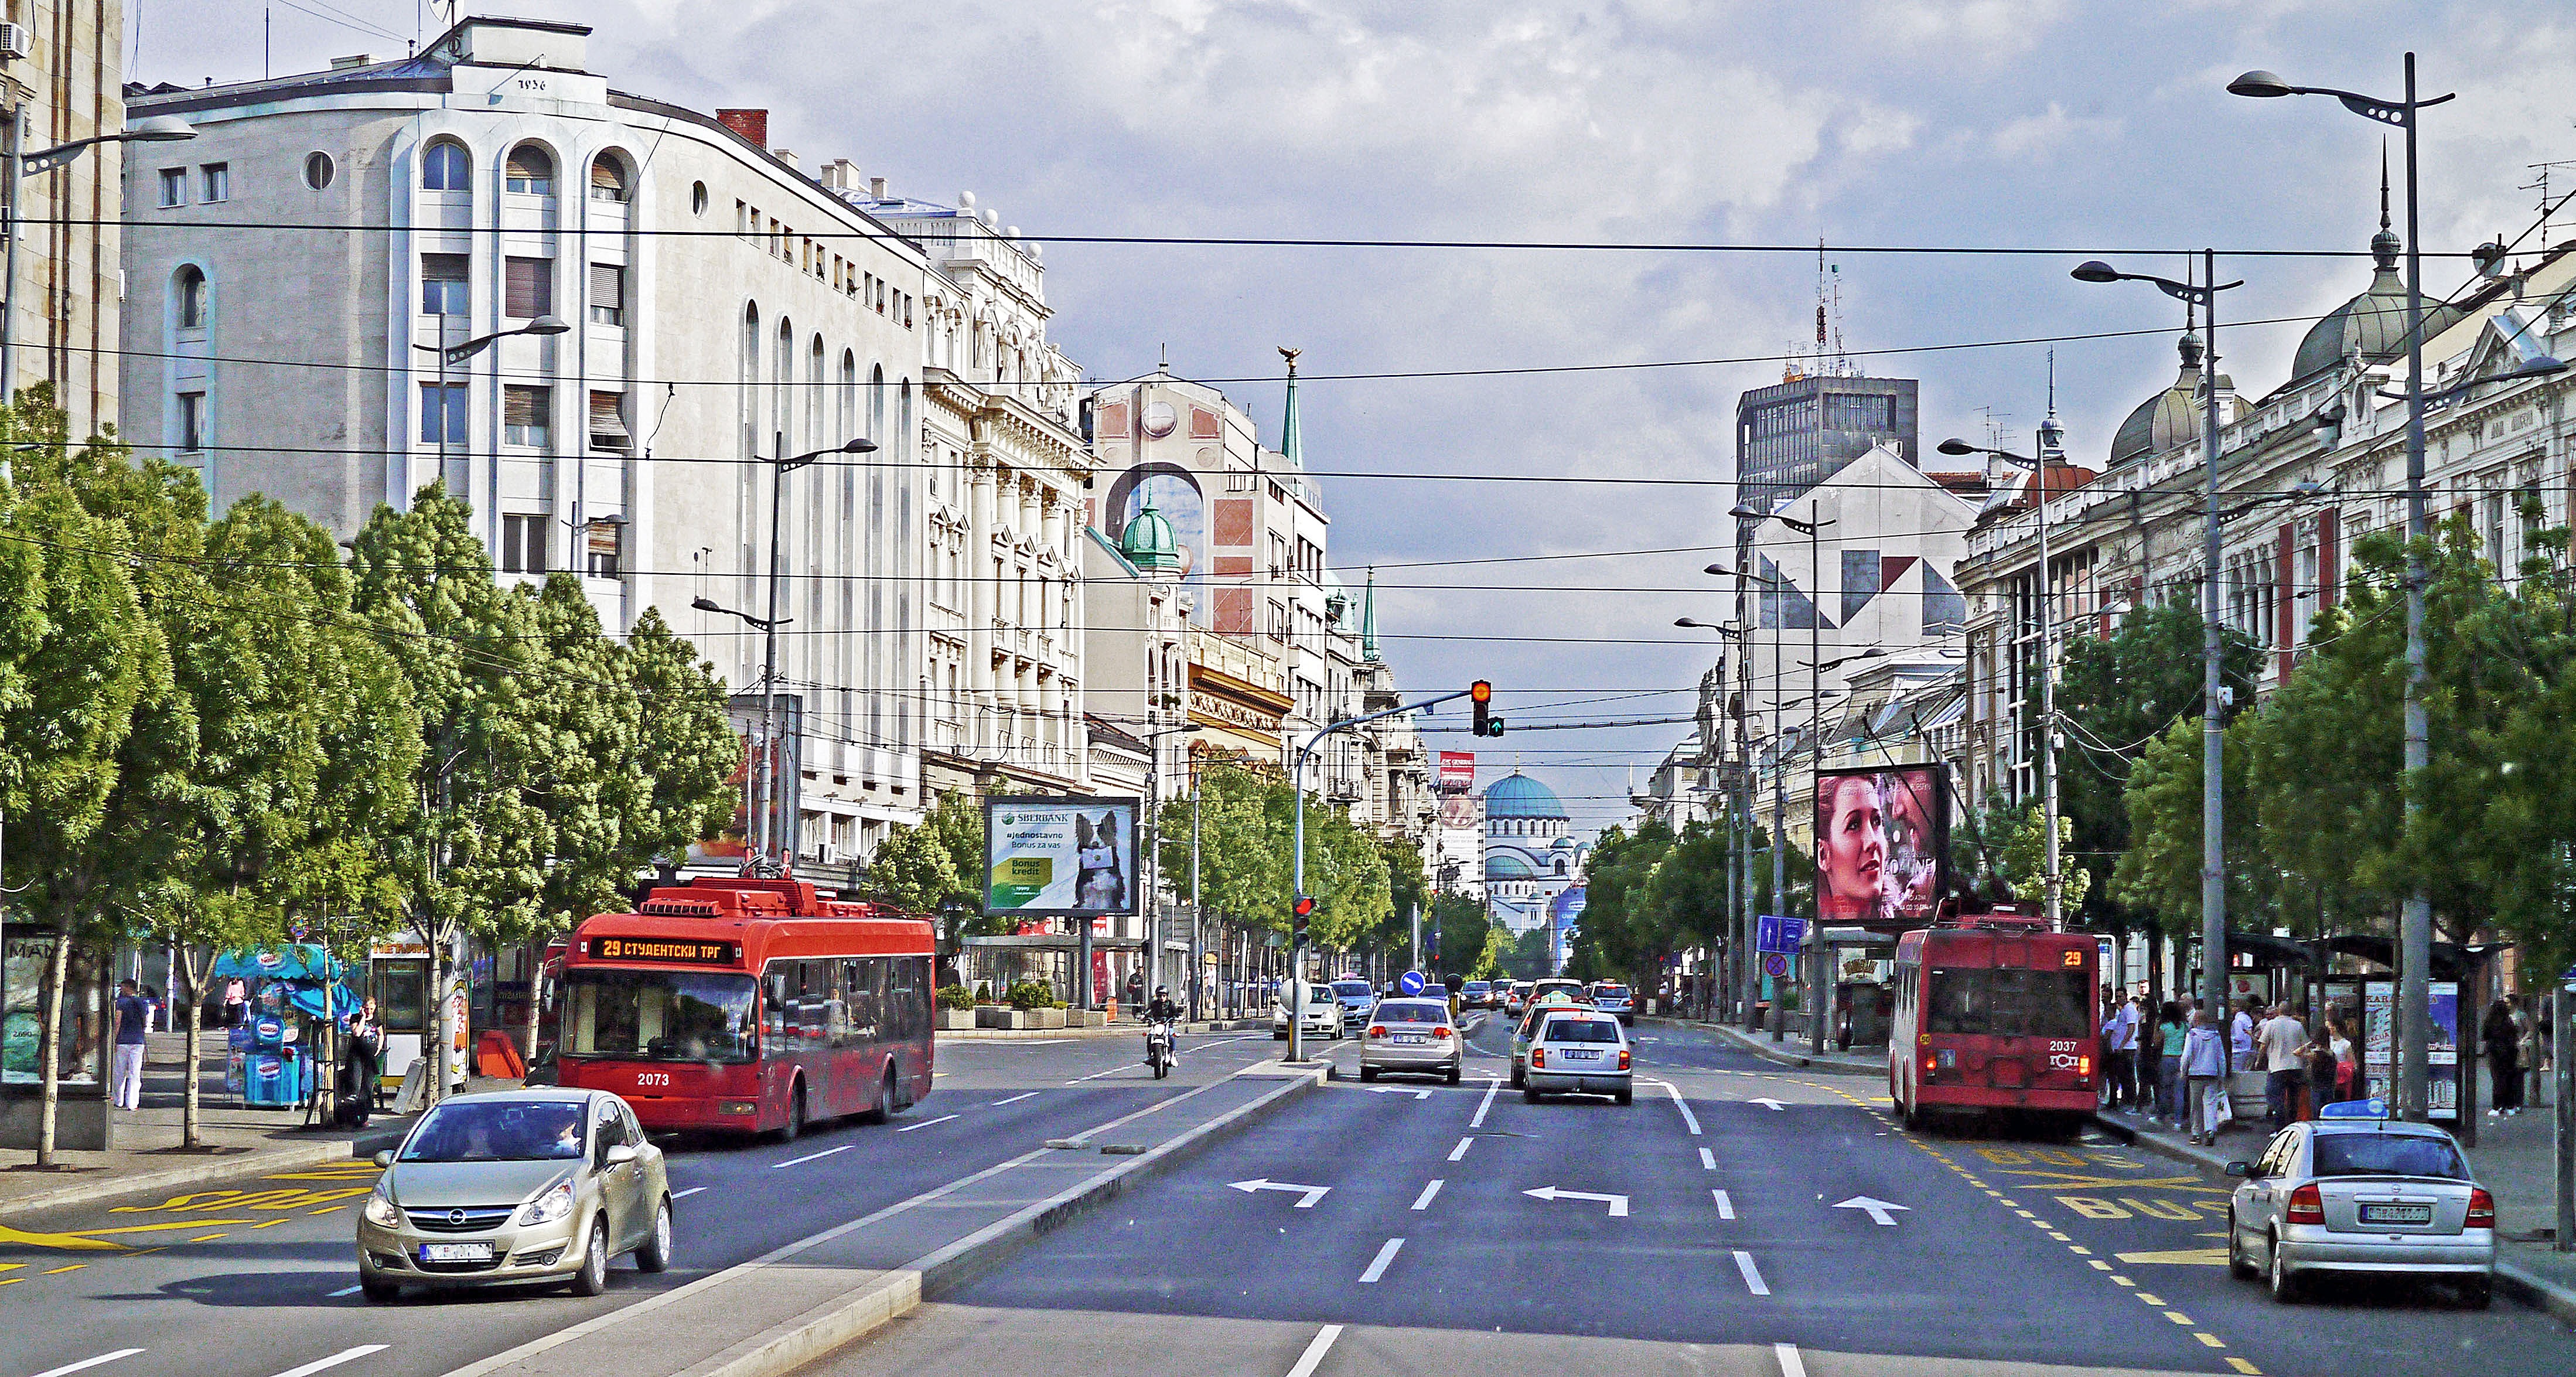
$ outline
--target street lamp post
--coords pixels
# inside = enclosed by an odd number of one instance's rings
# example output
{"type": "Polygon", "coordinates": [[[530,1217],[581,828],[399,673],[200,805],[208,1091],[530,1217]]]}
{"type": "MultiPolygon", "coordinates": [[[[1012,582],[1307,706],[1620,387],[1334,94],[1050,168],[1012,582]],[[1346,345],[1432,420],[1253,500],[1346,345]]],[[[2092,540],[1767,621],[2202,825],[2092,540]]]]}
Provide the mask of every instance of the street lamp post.
{"type": "MultiPolygon", "coordinates": [[[[1810,593],[1811,717],[1808,747],[1811,759],[1811,791],[1821,768],[1821,611],[1820,606],[1821,574],[1820,533],[1837,522],[1820,517],[1820,502],[1811,499],[1809,519],[1801,520],[1779,512],[1764,512],[1741,503],[1730,513],[1740,520],[1775,519],[1808,538],[1810,549],[1810,581],[1815,591],[1810,593]]],[[[1824,1011],[1814,1006],[1822,983],[1821,893],[1811,896],[1811,920],[1801,963],[1811,1052],[1821,1053],[1824,1041],[1824,1011]]],[[[1775,839],[1775,896],[1779,893],[1786,866],[1778,835],[1775,839]]],[[[1775,830],[1784,823],[1785,799],[1775,802],[1775,830]]],[[[1781,793],[1785,792],[1785,756],[1779,773],[1781,793]]],[[[1785,1032],[1785,1021],[1775,1037],[1785,1032]]],[[[1775,685],[1777,652],[1775,641],[1775,685]]]]}
{"type": "MultiPolygon", "coordinates": [[[[461,366],[501,339],[518,336],[550,337],[568,332],[571,326],[555,315],[540,315],[523,326],[487,333],[450,345],[445,338],[446,315],[443,310],[439,316],[440,341],[435,344],[413,343],[413,349],[437,355],[436,403],[438,420],[437,452],[439,476],[443,481],[449,441],[456,426],[450,403],[448,375],[450,367],[461,366]]],[[[499,533],[497,512],[486,512],[496,544],[499,533]]],[[[409,485],[406,480],[403,501],[409,502],[409,485]]]]}
{"type": "MultiPolygon", "coordinates": [[[[2420,109],[2452,100],[2455,94],[2418,98],[2415,53],[2403,57],[2403,100],[2391,101],[2331,88],[2291,86],[2270,71],[2248,71],[2227,85],[2231,94],[2260,98],[2313,94],[2331,96],[2363,118],[2402,129],[2405,149],[2407,334],[2408,356],[2406,455],[2407,470],[2406,673],[2404,684],[2404,814],[2410,831],[2419,824],[2422,805],[2420,780],[2429,767],[2428,654],[2424,625],[2427,572],[2422,549],[2427,536],[2425,414],[2417,134],[2420,109]]],[[[2429,890],[2419,879],[2410,889],[2401,907],[2396,1067],[2397,1110],[2401,1117],[2419,1122],[2429,1117],[2429,967],[2432,923],[2429,890]]]]}
{"type": "Polygon", "coordinates": [[[2226,995],[2227,952],[2223,854],[2223,719],[2222,706],[2223,638],[2221,622],[2221,514],[2219,508],[2220,444],[2217,293],[2243,285],[2242,281],[2217,284],[2214,251],[2203,250],[2203,283],[2196,285],[2150,275],[2122,273],[2095,259],[2072,269],[2075,279],[2093,284],[2129,280],[2149,282],[2168,295],[2204,310],[2208,342],[2203,361],[2203,439],[2205,479],[2204,579],[2203,844],[2203,1002],[2214,1018],[2223,1018],[2226,995]]]}
{"type": "Polygon", "coordinates": [[[31,154],[22,152],[23,131],[28,117],[28,105],[21,100],[12,110],[6,155],[6,207],[0,214],[0,230],[6,233],[6,252],[0,252],[0,407],[13,403],[16,391],[15,330],[18,243],[20,236],[20,180],[68,165],[93,146],[112,143],[181,141],[196,137],[196,131],[185,120],[173,115],[150,116],[121,132],[76,140],[31,154]]]}
{"type": "MultiPolygon", "coordinates": [[[[1780,638],[1787,604],[1781,602],[1779,615],[1772,616],[1773,676],[1768,737],[1775,751],[1774,792],[1770,841],[1774,903],[1779,903],[1785,892],[1785,853],[1782,846],[1785,806],[1785,780],[1775,758],[1786,736],[1781,729],[1782,702],[1781,690],[1784,653],[1780,638]]],[[[1748,900],[1748,927],[1742,935],[1748,954],[1742,969],[1742,1002],[1748,1029],[1754,1029],[1761,980],[1757,953],[1753,951],[1758,921],[1748,900]]],[[[1751,753],[1752,741],[1739,715],[1738,734],[1744,766],[1747,796],[1743,808],[1746,827],[1746,885],[1749,897],[1751,882],[1750,830],[1756,806],[1749,794],[1759,784],[1751,753]]],[[[1710,576],[1736,578],[1739,582],[1739,606],[1743,600],[1741,590],[1745,584],[1760,583],[1772,594],[1790,585],[1783,580],[1745,570],[1729,570],[1714,562],[1703,569],[1710,576]]],[[[1740,522],[1760,520],[1764,514],[1746,504],[1740,504],[1729,513],[1740,522]]],[[[1748,654],[1743,679],[1748,695],[1751,683],[1750,658],[1748,654]]]]}
{"type": "MultiPolygon", "coordinates": [[[[1143,842],[1148,855],[1144,867],[1148,881],[1143,892],[1148,919],[1145,925],[1150,952],[1142,963],[1149,986],[1158,982],[1163,957],[1160,895],[1159,840],[1159,786],[1160,740],[1166,736],[1200,732],[1202,726],[1194,722],[1144,734],[1149,753],[1143,842]]],[[[1193,823],[1193,902],[1196,898],[1196,813],[1194,796],[1193,823]]],[[[1090,920],[1080,920],[1087,935],[1090,920]]],[[[1088,955],[1083,958],[1084,970],[1088,969],[1088,955]]]]}
{"type": "Polygon", "coordinates": [[[860,436],[835,447],[768,461],[773,471],[768,570],[767,616],[759,617],[721,607],[705,596],[694,599],[691,606],[698,610],[731,615],[762,631],[764,636],[763,693],[760,745],[755,776],[758,815],[755,850],[745,863],[745,874],[761,878],[780,878],[786,873],[776,814],[776,724],[775,720],[777,628],[793,619],[780,617],[780,532],[784,474],[836,454],[865,454],[877,450],[874,441],[860,436]]]}
{"type": "MultiPolygon", "coordinates": [[[[1750,1011],[1750,978],[1752,918],[1749,841],[1750,804],[1747,796],[1751,781],[1750,762],[1741,713],[1731,711],[1738,741],[1739,785],[1727,791],[1731,799],[1730,830],[1735,834],[1729,849],[1729,902],[1733,921],[1729,943],[1731,960],[1721,974],[1720,991],[1747,990],[1743,1008],[1750,1011]]],[[[1709,623],[1686,617],[1675,619],[1675,627],[1715,631],[1730,640],[1740,642],[1747,638],[1749,628],[1729,623],[1709,623]]],[[[1719,675],[1722,685],[1725,677],[1722,656],[1719,675]]],[[[1739,665],[1750,657],[1738,654],[1739,665]]]]}

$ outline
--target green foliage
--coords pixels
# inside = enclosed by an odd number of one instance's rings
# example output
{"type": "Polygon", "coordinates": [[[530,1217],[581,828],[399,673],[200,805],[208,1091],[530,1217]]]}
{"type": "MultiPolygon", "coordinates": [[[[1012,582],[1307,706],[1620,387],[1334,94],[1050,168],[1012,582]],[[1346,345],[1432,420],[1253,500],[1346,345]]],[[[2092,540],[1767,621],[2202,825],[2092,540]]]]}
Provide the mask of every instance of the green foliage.
{"type": "Polygon", "coordinates": [[[1043,981],[1027,980],[1011,984],[1004,997],[1004,1002],[1012,1007],[1023,1011],[1065,1007],[1062,1001],[1055,998],[1052,987],[1043,981]]]}
{"type": "MultiPolygon", "coordinates": [[[[1200,773],[1200,866],[1207,907],[1256,926],[1284,932],[1291,923],[1296,803],[1286,782],[1264,772],[1218,764],[1200,773]]],[[[1390,863],[1380,844],[1331,806],[1309,798],[1305,818],[1305,887],[1318,901],[1309,925],[1309,942],[1324,948],[1350,949],[1402,916],[1393,901],[1390,863]]],[[[1186,798],[1165,803],[1160,820],[1163,873],[1185,886],[1189,872],[1190,804],[1186,798]]]]}
{"type": "MultiPolygon", "coordinates": [[[[2042,899],[2046,891],[2046,830],[2043,806],[2033,804],[2021,809],[1989,815],[1989,825],[1995,829],[1999,871],[2018,897],[2042,899]]],[[[2072,855],[2076,833],[2076,820],[2061,813],[2059,820],[2061,911],[2071,916],[2080,913],[2094,877],[2091,871],[2074,863],[2072,855]]]]}
{"type": "Polygon", "coordinates": [[[1484,905],[1463,894],[1446,893],[1436,896],[1425,918],[1425,963],[1441,971],[1453,971],[1482,976],[1492,969],[1494,946],[1505,939],[1501,928],[1493,923],[1484,905]],[[1437,933],[1437,960],[1433,960],[1433,934],[1437,933]]]}
{"type": "Polygon", "coordinates": [[[971,1010],[976,1002],[974,994],[961,984],[952,983],[940,987],[936,992],[936,1002],[941,1009],[958,1011],[971,1010]]]}

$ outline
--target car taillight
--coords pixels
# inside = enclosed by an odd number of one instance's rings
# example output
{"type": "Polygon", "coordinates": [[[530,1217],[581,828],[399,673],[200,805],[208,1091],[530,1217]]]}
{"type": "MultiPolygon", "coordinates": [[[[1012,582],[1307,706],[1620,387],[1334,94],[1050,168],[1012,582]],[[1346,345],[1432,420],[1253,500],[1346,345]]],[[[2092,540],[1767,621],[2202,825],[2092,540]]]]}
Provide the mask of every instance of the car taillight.
{"type": "Polygon", "coordinates": [[[1631,1054],[1630,1050],[1622,1049],[1619,1055],[1618,1062],[1618,1070],[1627,1071],[1631,1069],[1631,1054]]]}
{"type": "Polygon", "coordinates": [[[1451,1036],[1453,1030],[1446,1026],[1435,1027],[1432,1037],[1445,1039],[1451,1036]]]}
{"type": "Polygon", "coordinates": [[[1545,1067],[1545,1057],[1544,1048],[1534,1047],[1529,1052],[1529,1064],[1533,1067],[1545,1067]]]}
{"type": "Polygon", "coordinates": [[[1386,1028],[1380,1024],[1369,1028],[1367,1036],[1371,1038],[1383,1038],[1388,1035],[1386,1028]]]}
{"type": "Polygon", "coordinates": [[[2465,1228],[2493,1229],[2495,1225],[2495,1212],[2493,1199],[2490,1193],[2481,1187],[2472,1191],[2464,1223],[2465,1228]]]}
{"type": "Polygon", "coordinates": [[[2294,1189],[2288,1199],[2285,1214],[2286,1221],[2293,1224],[2324,1224],[2321,1193],[2315,1184],[2305,1184],[2294,1189]]]}

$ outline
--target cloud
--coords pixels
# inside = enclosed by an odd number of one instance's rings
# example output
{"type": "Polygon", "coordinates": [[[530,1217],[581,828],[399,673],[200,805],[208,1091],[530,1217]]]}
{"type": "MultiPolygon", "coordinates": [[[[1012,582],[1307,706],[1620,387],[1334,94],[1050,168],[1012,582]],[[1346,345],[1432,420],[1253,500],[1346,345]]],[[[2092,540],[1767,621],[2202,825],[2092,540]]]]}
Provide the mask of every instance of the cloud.
{"type": "Polygon", "coordinates": [[[2104,116],[2087,117],[2070,115],[2061,103],[2051,101],[2041,113],[2012,120],[1999,127],[1989,140],[1993,151],[2004,158],[2022,160],[2045,157],[2074,142],[2087,142],[2097,146],[2111,142],[2122,132],[2123,122],[2116,118],[2104,116]]]}

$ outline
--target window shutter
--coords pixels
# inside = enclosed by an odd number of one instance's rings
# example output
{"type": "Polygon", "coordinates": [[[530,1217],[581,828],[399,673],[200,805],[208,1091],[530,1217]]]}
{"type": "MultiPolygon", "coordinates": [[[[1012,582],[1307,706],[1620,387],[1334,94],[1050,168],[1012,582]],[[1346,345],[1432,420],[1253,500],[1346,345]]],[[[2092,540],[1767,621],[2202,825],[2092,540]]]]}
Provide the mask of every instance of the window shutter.
{"type": "Polygon", "coordinates": [[[590,180],[594,199],[617,202],[626,201],[626,182],[622,170],[605,157],[593,162],[590,180]]]}
{"type": "Polygon", "coordinates": [[[594,391],[590,394],[589,425],[592,446],[596,448],[622,451],[631,448],[631,433],[623,419],[622,410],[624,394],[612,391],[594,391]]]}
{"type": "Polygon", "coordinates": [[[552,263],[551,259],[512,257],[507,260],[505,314],[513,319],[533,319],[552,313],[552,263]]]}
{"type": "Polygon", "coordinates": [[[504,388],[504,426],[536,427],[547,425],[549,406],[548,388],[512,385],[504,388]]]}
{"type": "Polygon", "coordinates": [[[463,281],[468,278],[470,259],[467,254],[425,253],[422,259],[422,271],[424,279],[442,281],[463,281]]]}
{"type": "Polygon", "coordinates": [[[624,270],[621,266],[594,263],[589,266],[589,305],[595,308],[622,309],[624,293],[624,270]]]}
{"type": "Polygon", "coordinates": [[[552,161],[543,150],[528,146],[520,146],[511,153],[507,162],[507,175],[512,178],[526,180],[542,180],[551,178],[553,171],[552,161]]]}

